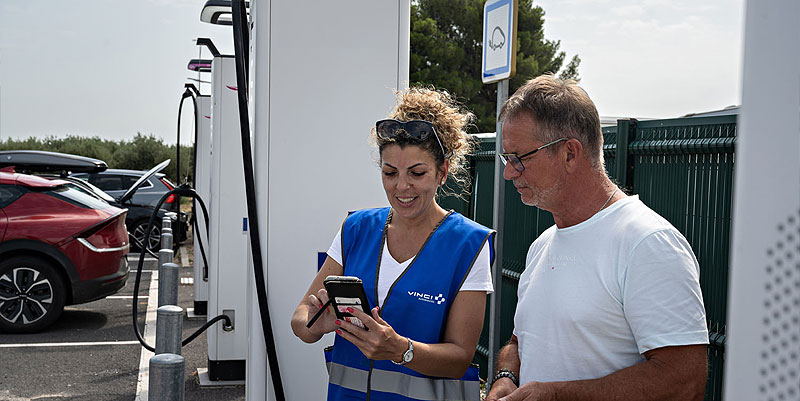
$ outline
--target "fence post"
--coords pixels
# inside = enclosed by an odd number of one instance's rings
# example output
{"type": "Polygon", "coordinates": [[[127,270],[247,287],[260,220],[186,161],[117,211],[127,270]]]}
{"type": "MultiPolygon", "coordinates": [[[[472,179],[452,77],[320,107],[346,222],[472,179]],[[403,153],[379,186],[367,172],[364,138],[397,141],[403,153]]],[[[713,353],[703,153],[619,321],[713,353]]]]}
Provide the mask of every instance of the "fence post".
{"type": "Polygon", "coordinates": [[[637,119],[623,119],[617,120],[617,134],[616,159],[616,179],[619,186],[630,191],[633,186],[633,179],[634,175],[632,158],[629,158],[629,144],[635,137],[637,123],[637,119]]]}

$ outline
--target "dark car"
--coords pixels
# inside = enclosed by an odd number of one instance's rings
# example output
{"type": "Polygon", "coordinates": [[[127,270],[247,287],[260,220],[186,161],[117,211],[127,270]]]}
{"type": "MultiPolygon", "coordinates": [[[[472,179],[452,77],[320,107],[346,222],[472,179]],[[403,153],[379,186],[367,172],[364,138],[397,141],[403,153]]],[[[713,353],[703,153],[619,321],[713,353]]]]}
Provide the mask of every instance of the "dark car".
{"type": "MultiPolygon", "coordinates": [[[[132,182],[127,189],[114,198],[89,182],[74,176],[78,174],[93,175],[107,170],[106,163],[97,159],[55,152],[37,151],[22,151],[0,151],[0,167],[7,166],[14,166],[17,172],[30,173],[36,173],[51,179],[59,179],[69,181],[73,187],[90,193],[114,206],[128,209],[126,224],[131,240],[134,249],[139,249],[138,244],[145,240],[145,231],[148,220],[155,209],[154,205],[140,204],[134,201],[138,188],[153,179],[152,177],[169,164],[169,160],[164,161],[132,182]]],[[[185,213],[181,212],[173,218],[172,228],[175,246],[185,240],[188,227],[188,219],[185,213]]],[[[157,213],[158,218],[147,240],[151,250],[159,249],[161,230],[161,221],[170,211],[162,208],[157,213]]]]}
{"type": "MultiPolygon", "coordinates": [[[[113,197],[118,197],[122,195],[139,179],[148,172],[146,171],[120,169],[108,169],[104,171],[92,173],[72,173],[70,176],[86,181],[113,197]]],[[[155,206],[164,194],[175,188],[174,184],[168,180],[164,174],[156,173],[142,183],[138,188],[131,199],[131,204],[155,206]]],[[[177,212],[178,208],[176,196],[170,195],[165,201],[162,207],[169,210],[177,212]]]]}
{"type": "Polygon", "coordinates": [[[66,181],[16,173],[9,167],[0,170],[0,331],[14,333],[38,331],[53,323],[60,315],[65,305],[84,303],[99,299],[115,293],[125,286],[129,272],[126,255],[130,249],[125,224],[126,210],[115,207],[90,195],[69,186],[66,181]]]}

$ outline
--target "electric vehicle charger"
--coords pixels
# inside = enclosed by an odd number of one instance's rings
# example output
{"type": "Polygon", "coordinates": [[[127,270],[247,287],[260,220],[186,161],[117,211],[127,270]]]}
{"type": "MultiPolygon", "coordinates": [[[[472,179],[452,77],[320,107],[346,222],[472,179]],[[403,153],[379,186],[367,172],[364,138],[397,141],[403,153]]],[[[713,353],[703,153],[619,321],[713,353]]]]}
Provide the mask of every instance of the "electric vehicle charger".
{"type": "MultiPolygon", "coordinates": [[[[184,102],[186,98],[192,98],[194,109],[194,121],[197,121],[197,106],[192,92],[187,87],[181,97],[179,104],[177,124],[176,156],[176,183],[179,187],[183,184],[181,180],[181,164],[180,149],[181,151],[180,133],[182,109],[184,102]]],[[[175,203],[177,206],[177,211],[180,215],[180,207],[181,201],[180,196],[176,196],[175,203]]],[[[195,141],[196,139],[196,135],[197,127],[195,127],[195,141]]]]}
{"type": "Polygon", "coordinates": [[[268,305],[260,236],[259,223],[255,192],[255,183],[250,136],[247,98],[248,90],[248,75],[247,66],[249,59],[249,47],[247,27],[244,22],[247,18],[244,0],[232,0],[231,5],[237,85],[238,89],[237,93],[239,109],[241,139],[248,219],[251,228],[249,232],[250,245],[253,262],[257,297],[267,351],[267,355],[275,394],[277,401],[285,401],[285,395],[281,378],[268,305]]]}
{"type": "MultiPolygon", "coordinates": [[[[200,93],[198,89],[192,84],[188,83],[185,86],[185,91],[182,95],[179,105],[177,123],[176,148],[176,166],[177,172],[176,174],[179,187],[180,185],[180,145],[181,147],[180,134],[181,120],[183,103],[186,98],[192,98],[194,120],[195,122],[194,131],[193,161],[192,166],[196,169],[197,163],[197,144],[199,128],[197,124],[198,118],[198,107],[196,98],[200,93]]],[[[203,275],[202,279],[208,280],[208,263],[201,236],[197,236],[198,241],[203,263],[203,275]]],[[[192,223],[193,233],[198,233],[198,226],[196,222],[196,212],[194,202],[192,204],[192,214],[190,223],[192,223]]],[[[196,188],[196,171],[192,175],[192,189],[196,188]]],[[[177,197],[177,204],[180,205],[180,197],[177,197]]],[[[198,195],[195,199],[201,199],[198,195]]]]}
{"type": "MultiPolygon", "coordinates": [[[[148,221],[145,233],[150,232],[157,217],[157,213],[161,206],[169,196],[174,194],[178,196],[182,195],[190,197],[197,200],[200,205],[203,212],[203,217],[208,227],[208,213],[204,202],[195,191],[187,186],[180,186],[164,194],[156,205],[153,213],[148,221]]],[[[138,294],[144,261],[144,253],[141,253],[138,261],[136,277],[134,283],[132,312],[134,331],[137,339],[144,348],[155,353],[155,348],[146,343],[140,331],[137,317],[138,311],[138,294]]],[[[181,345],[185,346],[196,338],[215,323],[221,320],[225,321],[223,328],[228,329],[232,327],[232,322],[229,316],[225,315],[218,315],[207,322],[192,334],[182,341],[181,345]]]]}
{"type": "MultiPolygon", "coordinates": [[[[192,91],[187,87],[181,97],[179,104],[177,124],[177,131],[176,154],[176,177],[178,186],[182,185],[181,178],[181,172],[180,168],[181,164],[180,151],[180,133],[181,121],[182,109],[184,102],[187,98],[191,98],[193,102],[194,108],[194,121],[197,121],[197,106],[192,91]]],[[[196,139],[197,128],[195,126],[195,141],[196,139]]],[[[176,204],[180,205],[180,201],[176,204]]]]}

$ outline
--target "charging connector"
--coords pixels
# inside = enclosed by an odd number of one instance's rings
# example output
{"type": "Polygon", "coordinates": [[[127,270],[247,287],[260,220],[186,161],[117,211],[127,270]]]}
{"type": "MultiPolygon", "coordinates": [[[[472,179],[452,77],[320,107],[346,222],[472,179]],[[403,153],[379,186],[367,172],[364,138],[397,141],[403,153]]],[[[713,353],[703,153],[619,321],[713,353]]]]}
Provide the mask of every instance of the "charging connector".
{"type": "Polygon", "coordinates": [[[226,316],[229,318],[230,324],[227,324],[227,320],[222,326],[223,331],[233,331],[235,327],[235,310],[231,309],[225,309],[222,311],[222,315],[226,316]]]}

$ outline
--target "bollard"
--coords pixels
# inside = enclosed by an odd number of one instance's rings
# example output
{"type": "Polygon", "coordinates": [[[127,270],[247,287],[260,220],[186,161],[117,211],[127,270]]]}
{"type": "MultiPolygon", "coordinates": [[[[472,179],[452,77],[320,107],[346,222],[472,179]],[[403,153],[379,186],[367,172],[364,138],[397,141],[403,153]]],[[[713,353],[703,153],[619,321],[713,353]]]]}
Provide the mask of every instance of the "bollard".
{"type": "Polygon", "coordinates": [[[180,267],[174,263],[165,263],[159,267],[159,280],[158,303],[159,307],[167,305],[177,305],[179,280],[179,273],[180,267]]]}
{"type": "Polygon", "coordinates": [[[185,391],[184,386],[185,364],[185,359],[180,355],[166,353],[153,356],[149,362],[149,399],[163,401],[183,401],[185,391]]]}
{"type": "Polygon", "coordinates": [[[178,220],[178,214],[174,212],[166,212],[162,222],[162,228],[170,228],[171,230],[171,226],[173,222],[178,220]]]}
{"type": "Polygon", "coordinates": [[[174,251],[171,249],[161,249],[159,252],[158,260],[159,272],[161,266],[166,263],[173,263],[174,259],[174,251]]]}
{"type": "Polygon", "coordinates": [[[170,229],[165,228],[162,230],[161,241],[161,249],[173,249],[173,236],[170,229]]]}
{"type": "Polygon", "coordinates": [[[172,354],[181,355],[181,344],[183,308],[173,305],[164,305],[157,309],[156,335],[155,352],[156,355],[165,354],[172,354]]]}

